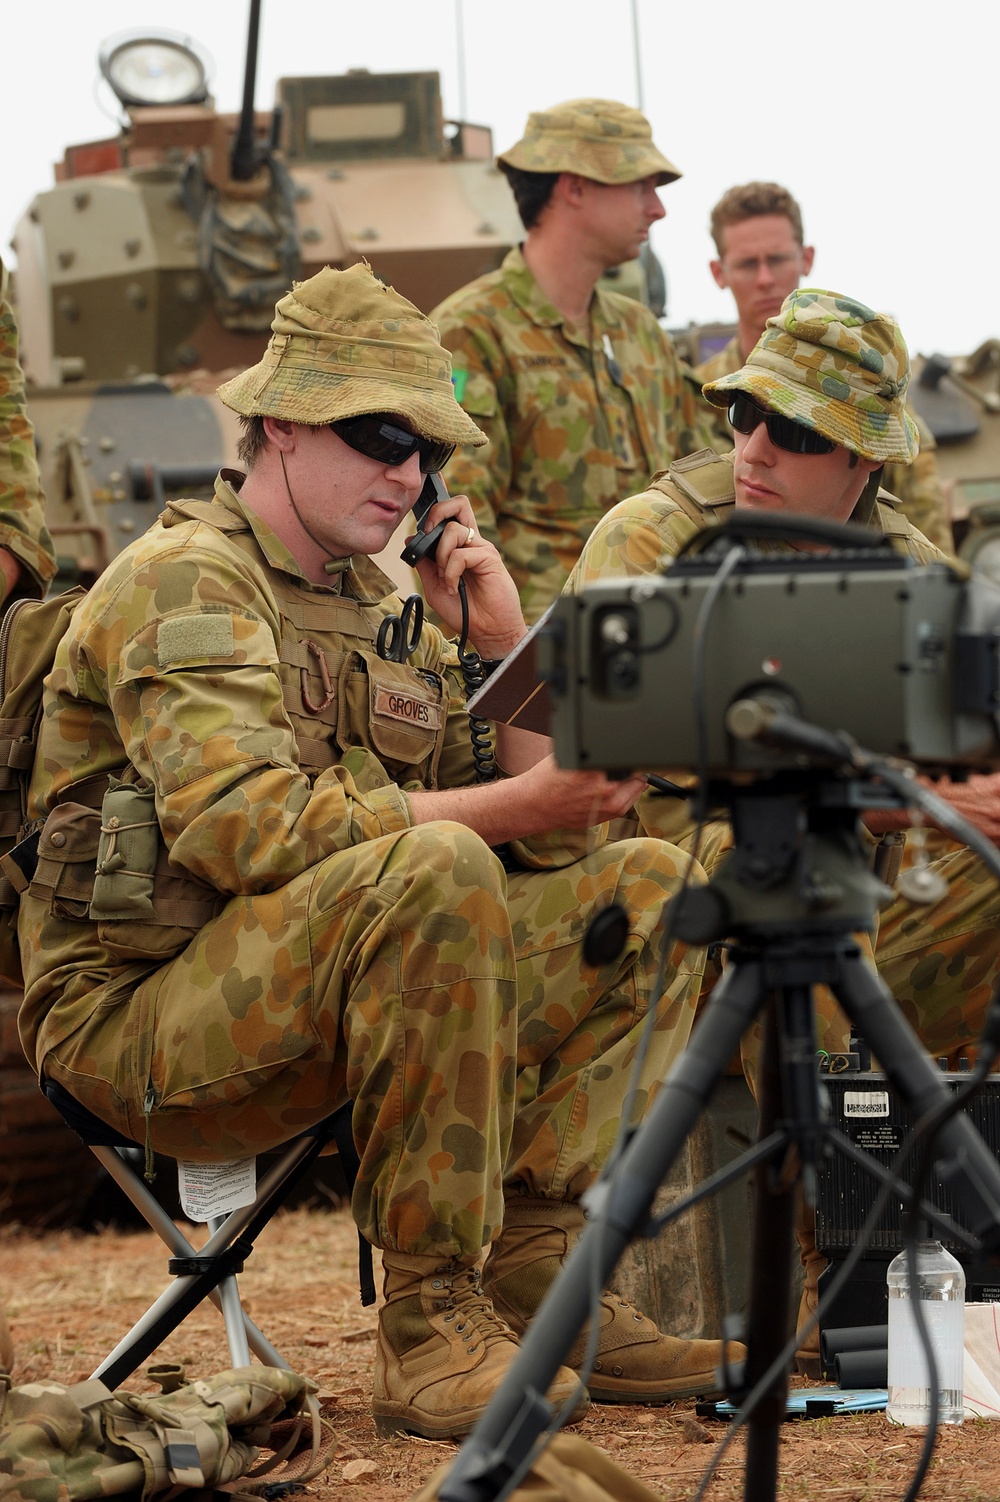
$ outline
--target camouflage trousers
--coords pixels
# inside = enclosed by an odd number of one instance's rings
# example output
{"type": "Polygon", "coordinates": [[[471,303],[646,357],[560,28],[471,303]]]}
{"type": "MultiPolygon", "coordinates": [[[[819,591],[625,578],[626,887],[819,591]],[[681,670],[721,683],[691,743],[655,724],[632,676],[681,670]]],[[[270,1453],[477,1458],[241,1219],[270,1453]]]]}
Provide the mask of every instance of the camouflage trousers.
{"type": "MultiPolygon", "coordinates": [[[[899,894],[879,913],[876,932],[855,935],[864,953],[871,959],[928,1053],[935,1057],[953,1056],[974,1044],[981,1033],[991,992],[1000,974],[1000,887],[974,852],[943,837],[930,843],[941,852],[929,864],[946,881],[947,893],[938,904],[920,907],[899,894]]],[[[655,829],[682,849],[690,849],[694,833],[685,804],[676,800],[651,799],[645,794],[639,805],[641,828],[650,833],[655,829]]],[[[830,992],[820,985],[814,993],[818,1048],[835,1054],[847,1050],[851,1026],[830,992]]],[[[729,823],[715,821],[706,825],[697,855],[710,876],[733,843],[729,823]]],[[[749,1081],[753,1086],[763,1029],[759,1020],[742,1042],[742,1059],[749,1081]]],[[[718,965],[710,958],[705,974],[704,1001],[719,975],[718,965]]]]}
{"type": "MultiPolygon", "coordinates": [[[[94,990],[88,1017],[67,1037],[39,1034],[39,1063],[86,1105],[134,1137],[176,1157],[223,1160],[247,1157],[286,1140],[352,1098],[354,1133],[362,1163],[352,1206],[361,1231],[378,1246],[445,1257],[476,1253],[500,1231],[504,1189],[560,1199],[578,1197],[594,1177],[614,1139],[643,1024],[656,988],[661,907],[677,888],[686,859],[660,840],[634,840],[607,845],[565,869],[506,875],[493,853],[465,826],[439,822],[377,839],[332,856],[274,892],[231,900],[183,951],[124,995],[114,982],[94,990]],[[594,969],[582,957],[581,940],[590,916],[614,900],[631,914],[626,950],[617,962],[594,969]],[[537,1071],[531,1098],[515,1101],[517,1068],[537,1071]]],[[[701,985],[704,951],[677,944],[669,954],[652,1040],[639,1083],[636,1115],[687,1042],[701,985]]]]}

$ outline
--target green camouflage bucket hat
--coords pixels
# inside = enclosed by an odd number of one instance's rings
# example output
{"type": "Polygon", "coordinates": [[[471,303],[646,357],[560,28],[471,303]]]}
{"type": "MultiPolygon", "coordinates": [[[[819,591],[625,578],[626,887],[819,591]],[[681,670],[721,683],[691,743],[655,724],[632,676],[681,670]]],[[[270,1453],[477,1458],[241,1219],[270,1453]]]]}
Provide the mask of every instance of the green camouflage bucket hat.
{"type": "Polygon", "coordinates": [[[650,123],[638,110],[614,101],[598,99],[572,100],[546,111],[531,113],[522,139],[496,159],[499,164],[530,172],[548,173],[571,172],[606,185],[631,183],[655,175],[658,187],[677,180],[682,174],[653,144],[650,123]]]}
{"type": "Polygon", "coordinates": [[[836,443],[871,461],[908,463],[916,457],[919,444],[918,430],[903,404],[910,371],[907,348],[895,319],[850,298],[822,289],[798,289],[786,298],[778,314],[768,320],[764,331],[741,370],[704,385],[704,396],[715,406],[728,408],[734,392],[744,392],[762,405],[804,424],[836,443]]]}
{"type": "Polygon", "coordinates": [[[314,426],[369,413],[385,413],[404,418],[420,437],[481,447],[489,441],[455,400],[450,355],[441,345],[436,328],[415,306],[375,277],[366,262],[341,271],[327,267],[295,287],[277,303],[268,348],[260,362],[218,388],[223,404],[246,416],[271,416],[314,426]]]}

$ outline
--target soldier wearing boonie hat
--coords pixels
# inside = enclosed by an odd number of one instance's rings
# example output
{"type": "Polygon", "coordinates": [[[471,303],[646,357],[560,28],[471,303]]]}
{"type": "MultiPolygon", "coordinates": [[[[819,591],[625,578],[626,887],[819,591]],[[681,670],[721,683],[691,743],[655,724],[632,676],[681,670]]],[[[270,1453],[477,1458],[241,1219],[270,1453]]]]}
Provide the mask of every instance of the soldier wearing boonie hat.
{"type": "Polygon", "coordinates": [[[821,511],[831,519],[861,521],[888,534],[894,548],[923,563],[945,557],[902,516],[895,498],[877,486],[886,461],[911,459],[917,451],[918,434],[905,406],[910,361],[897,321],[852,298],[822,289],[799,289],[787,297],[740,369],[704,386],[705,399],[732,414],[737,452],[721,455],[707,450],[671,464],[646,491],[622,502],[595,529],[566,587],[572,592],[600,577],[643,573],[672,558],[697,530],[725,519],[738,504],[796,512],[821,511]]]}
{"type": "Polygon", "coordinates": [[[432,314],[454,359],[456,396],[491,441],[486,455],[460,445],[445,474],[451,487],[470,496],[481,532],[497,544],[518,587],[526,618],[536,620],[558,592],[597,520],[619,500],[646,484],[656,470],[709,442],[711,418],[687,382],[670,340],[646,307],[601,285],[602,272],[637,258],[651,226],[664,215],[656,190],[681,174],[654,144],[649,122],[639,111],[610,100],[581,98],[530,115],[522,139],[496,159],[511,185],[525,230],[524,244],[508,253],[502,266],[447,298],[432,314]]]}
{"type": "Polygon", "coordinates": [[[682,173],[655,147],[649,122],[640,111],[612,100],[580,99],[529,115],[523,138],[497,157],[498,166],[536,173],[572,172],[604,184],[630,183],[652,175],[658,187],[677,180],[682,173]]]}
{"type": "Polygon", "coordinates": [[[731,407],[734,392],[742,392],[764,407],[793,419],[860,457],[882,464],[890,460],[907,463],[916,456],[919,444],[918,429],[903,404],[910,373],[908,351],[897,323],[889,314],[877,313],[858,301],[827,290],[799,289],[787,296],[778,314],[770,319],[742,368],[704,386],[704,397],[716,407],[731,407]]]}
{"type": "MultiPolygon", "coordinates": [[[[402,604],[368,554],[381,550],[456,441],[483,442],[452,392],[450,360],[427,318],[361,266],[316,274],[279,301],[265,357],[222,388],[222,399],[242,416],[244,473],[224,470],[211,501],[179,500],[115,560],[76,612],[48,679],[29,798],[43,856],[18,918],[27,991],[20,1021],[39,1068],[126,1134],[174,1156],[231,1162],[284,1142],[350,1099],[361,1167],[351,1204],[362,1233],[382,1250],[386,1300],[379,1313],[373,1406],[379,1430],[448,1438],[475,1424],[517,1353],[516,1336],[481,1289],[479,1269],[492,1244],[494,1282],[541,1290],[558,1264],[550,1238],[528,1248],[506,1205],[553,1206],[564,1242],[583,1218],[578,1199],[599,1170],[649,1009],[660,1008],[639,1098],[648,1099],[688,1038],[705,956],[676,944],[659,986],[658,902],[681,886],[681,859],[659,841],[608,844],[589,822],[618,816],[641,785],[558,770],[533,737],[497,728],[497,757],[513,774],[479,787],[455,647],[421,617],[419,596],[402,604]],[[628,954],[619,967],[588,966],[577,940],[591,913],[617,899],[631,915],[628,954]],[[121,870],[96,858],[104,829],[139,831],[121,870]],[[515,1074],[519,1047],[540,1067],[546,1099],[518,1099],[515,1074]],[[509,843],[508,872],[490,847],[509,843]]],[[[514,587],[463,496],[435,501],[427,522],[445,526],[435,556],[418,564],[424,589],[439,616],[459,628],[458,582],[467,588],[470,638],[485,658],[502,658],[526,632],[514,587]]],[[[721,1343],[671,1341],[622,1301],[604,1343],[639,1345],[647,1381],[664,1395],[712,1386],[721,1343]]],[[[576,1374],[560,1369],[552,1388],[558,1402],[576,1392],[576,1374]]]]}
{"type": "MultiPolygon", "coordinates": [[[[861,522],[887,535],[894,549],[918,563],[947,563],[946,557],[903,517],[895,498],[877,486],[883,462],[911,460],[917,449],[917,432],[904,404],[910,363],[897,321],[851,298],[827,290],[805,289],[789,294],[740,369],[706,385],[707,399],[731,411],[736,442],[735,456],[709,452],[675,463],[644,492],[621,503],[597,526],[565,588],[573,593],[601,579],[637,576],[664,568],[698,532],[726,520],[739,504],[861,522]]],[[[981,1033],[987,1001],[1000,972],[1000,917],[994,884],[970,850],[956,849],[931,863],[947,884],[948,894],[929,911],[900,895],[881,913],[873,961],[933,1055],[944,1055],[975,1042],[981,1033]]],[[[939,784],[938,789],[996,839],[998,778],[977,778],[965,789],[939,784]]],[[[683,808],[643,796],[638,805],[641,828],[685,847],[695,832],[683,808]]],[[[798,1226],[806,1274],[798,1327],[817,1307],[819,1273],[826,1264],[816,1248],[811,1224],[798,1226]]],[[[848,1024],[827,993],[817,1003],[817,1046],[833,1054],[848,1046],[848,1024]]],[[[701,835],[701,858],[710,870],[731,845],[727,826],[711,826],[701,835]]],[[[797,1353],[804,1371],[818,1360],[818,1346],[797,1353]]],[[[754,1049],[743,1046],[748,1071],[755,1069],[754,1049]]],[[[677,704],[675,714],[690,713],[690,706],[677,704]]]]}
{"type": "Polygon", "coordinates": [[[226,406],[248,418],[271,416],[310,425],[320,425],[365,414],[385,412],[404,417],[417,435],[453,444],[485,445],[487,439],[455,401],[450,358],[442,347],[433,324],[394,289],[385,287],[363,262],[340,272],[326,268],[291,290],[277,303],[268,347],[260,362],[221,386],[217,394],[226,406]]]}

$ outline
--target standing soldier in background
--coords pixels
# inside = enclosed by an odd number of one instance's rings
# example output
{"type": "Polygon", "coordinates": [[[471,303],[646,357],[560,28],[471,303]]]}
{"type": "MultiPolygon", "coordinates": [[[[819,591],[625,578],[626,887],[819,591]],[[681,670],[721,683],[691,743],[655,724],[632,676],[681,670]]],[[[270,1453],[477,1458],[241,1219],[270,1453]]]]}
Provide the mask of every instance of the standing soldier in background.
{"type": "Polygon", "coordinates": [[[497,544],[518,587],[526,620],[535,621],[559,592],[594,525],[611,506],[645,486],[656,471],[709,443],[711,418],[702,407],[666,334],[647,307],[596,285],[605,270],[637,257],[652,224],[665,216],[656,190],[681,175],[653,144],[650,125],[640,112],[614,101],[576,100],[530,116],[523,138],[497,161],[511,185],[526,233],[523,245],[510,251],[501,267],[448,297],[431,315],[453,357],[456,397],[491,442],[487,451],[461,446],[444,473],[450,489],[470,496],[482,534],[497,544]]]}
{"type": "MultiPolygon", "coordinates": [[[[718,354],[698,365],[695,373],[701,384],[716,381],[741,369],[769,320],[777,315],[785,298],[811,273],[815,248],[805,245],[800,205],[785,188],[770,182],[753,182],[729,189],[711,211],[711,232],[719,257],[709,263],[718,287],[732,291],[739,322],[738,333],[718,354]]],[[[910,463],[887,463],[882,484],[901,502],[904,516],[943,552],[954,553],[948,505],[941,486],[934,454],[935,440],[926,424],[907,402],[907,411],[919,432],[919,455],[910,463]]],[[[730,448],[733,436],[725,412],[717,413],[715,449],[730,448]]]]}
{"type": "Polygon", "coordinates": [[[17,327],[9,300],[8,269],[0,264],[0,600],[4,605],[17,596],[42,596],[56,569],[52,543],[44,521],[44,503],[31,423],[26,412],[24,378],[19,360],[17,327]]]}

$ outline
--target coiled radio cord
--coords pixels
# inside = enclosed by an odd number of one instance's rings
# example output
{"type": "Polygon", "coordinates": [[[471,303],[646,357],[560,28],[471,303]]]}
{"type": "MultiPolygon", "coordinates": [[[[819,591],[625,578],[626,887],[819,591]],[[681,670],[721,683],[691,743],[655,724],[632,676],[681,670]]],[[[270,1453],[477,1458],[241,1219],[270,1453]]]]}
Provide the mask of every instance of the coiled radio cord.
{"type": "MultiPolygon", "coordinates": [[[[457,649],[467,700],[486,682],[486,674],[480,654],[474,649],[467,651],[469,620],[467,597],[464,578],[459,578],[458,591],[462,615],[461,634],[457,649]]],[[[499,774],[494,751],[491,728],[488,721],[469,713],[470,736],[477,783],[490,783],[497,780],[499,774]]]]}

